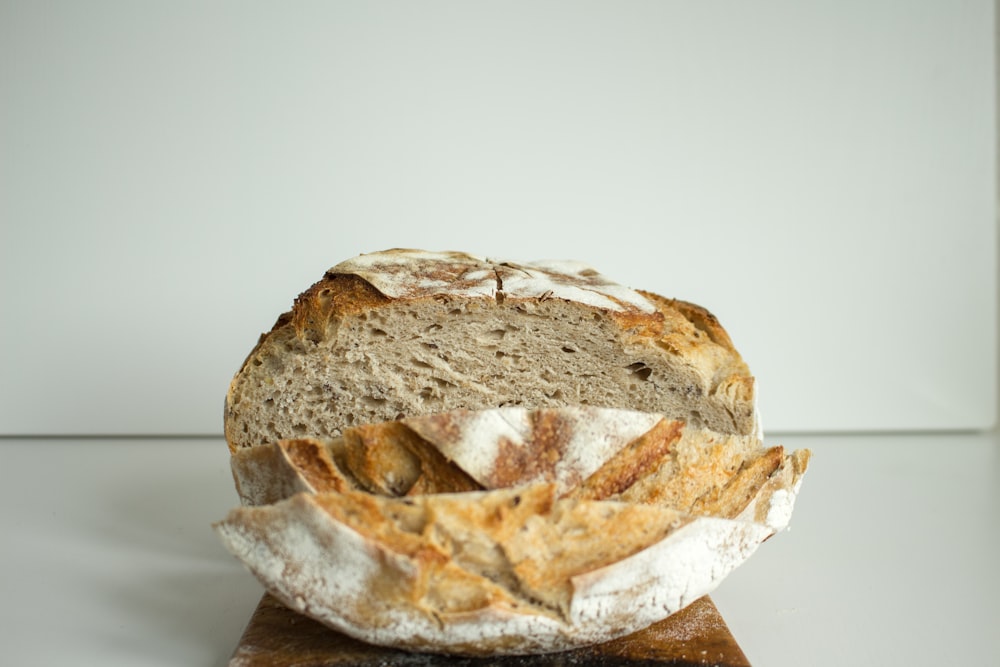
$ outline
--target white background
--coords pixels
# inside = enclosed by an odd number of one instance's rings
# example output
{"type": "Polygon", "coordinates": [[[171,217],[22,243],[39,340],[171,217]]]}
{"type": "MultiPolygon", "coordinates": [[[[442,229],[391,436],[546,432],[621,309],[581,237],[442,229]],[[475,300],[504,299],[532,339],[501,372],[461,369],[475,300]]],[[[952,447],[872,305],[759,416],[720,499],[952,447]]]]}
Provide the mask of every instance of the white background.
{"type": "Polygon", "coordinates": [[[621,282],[700,302],[719,315],[760,379],[765,426],[788,448],[810,447],[816,453],[789,532],[769,541],[712,596],[753,665],[987,664],[1000,653],[1000,576],[996,567],[1000,502],[1000,433],[912,433],[989,428],[997,413],[997,294],[995,8],[989,0],[541,2],[275,2],[192,0],[0,0],[0,434],[209,434],[210,438],[6,438],[0,441],[0,582],[4,656],[14,665],[225,665],[262,591],[258,582],[224,551],[208,526],[236,504],[221,426],[222,399],[230,378],[262,330],[330,265],[361,252],[396,246],[460,249],[515,259],[565,257],[586,260],[621,282]]]}
{"type": "Polygon", "coordinates": [[[635,2],[14,2],[0,4],[0,434],[218,434],[225,387],[261,331],[328,267],[357,253],[397,246],[463,250],[510,259],[569,258],[586,261],[622,283],[701,303],[719,316],[759,379],[765,426],[771,431],[864,431],[989,428],[997,413],[997,263],[994,8],[992,2],[635,2]]]}

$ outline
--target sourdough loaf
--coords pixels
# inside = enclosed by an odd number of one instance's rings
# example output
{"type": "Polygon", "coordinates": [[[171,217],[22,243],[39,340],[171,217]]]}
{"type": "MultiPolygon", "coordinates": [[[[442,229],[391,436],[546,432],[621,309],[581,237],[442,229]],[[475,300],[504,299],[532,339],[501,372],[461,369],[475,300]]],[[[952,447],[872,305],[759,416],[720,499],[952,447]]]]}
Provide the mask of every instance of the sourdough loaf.
{"type": "Polygon", "coordinates": [[[224,543],[285,604],[355,638],[397,648],[467,655],[541,653],[589,645],[634,632],[673,613],[713,589],[763,541],[787,525],[809,452],[785,453],[781,447],[766,447],[755,436],[717,433],[658,414],[587,406],[530,410],[522,407],[454,411],[348,428],[338,437],[283,440],[234,452],[233,468],[244,505],[215,526],[224,543]]]}
{"type": "Polygon", "coordinates": [[[230,384],[225,407],[225,431],[241,505],[215,526],[224,544],[286,605],[363,641],[412,650],[467,655],[543,653],[592,644],[640,630],[709,592],[766,539],[787,525],[809,455],[762,444],[754,378],[715,317],[696,305],[617,285],[587,266],[571,262],[518,263],[485,259],[462,253],[392,250],[355,257],[331,269],[261,336],[230,384]]]}
{"type": "Polygon", "coordinates": [[[722,433],[749,434],[759,432],[754,380],[717,318],[699,306],[617,285],[591,268],[574,262],[518,263],[485,259],[462,253],[392,250],[358,256],[332,268],[294,303],[260,339],[231,383],[225,406],[225,435],[232,451],[301,436],[337,436],[347,427],[463,408],[478,409],[515,405],[530,408],[587,405],[656,412],[722,433]]]}

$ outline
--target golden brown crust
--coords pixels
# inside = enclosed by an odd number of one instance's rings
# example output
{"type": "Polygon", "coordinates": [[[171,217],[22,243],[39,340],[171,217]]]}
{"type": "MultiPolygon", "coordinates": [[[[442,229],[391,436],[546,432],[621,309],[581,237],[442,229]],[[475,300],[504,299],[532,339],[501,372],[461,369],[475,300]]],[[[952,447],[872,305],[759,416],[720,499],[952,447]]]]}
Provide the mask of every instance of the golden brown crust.
{"type": "Polygon", "coordinates": [[[632,442],[571,491],[571,497],[599,500],[616,496],[624,492],[652,470],[656,470],[670,454],[671,448],[682,436],[684,429],[684,423],[676,420],[661,420],[648,432],[632,442]]]}
{"type": "Polygon", "coordinates": [[[421,461],[421,472],[411,488],[407,491],[407,495],[418,495],[475,491],[484,488],[457,465],[447,459],[439,450],[422,438],[416,437],[407,442],[410,451],[421,461]]]}
{"type": "Polygon", "coordinates": [[[707,335],[712,342],[728,349],[733,353],[737,352],[729,335],[719,322],[716,316],[702,306],[683,300],[667,298],[651,292],[641,291],[645,296],[658,304],[661,309],[668,309],[675,310],[681,314],[699,330],[707,335]]]}
{"type": "Polygon", "coordinates": [[[238,452],[235,469],[254,459],[276,459],[257,471],[263,487],[270,477],[273,488],[263,488],[256,493],[266,501],[256,502],[248,492],[246,505],[272,503],[305,489],[311,493],[359,491],[390,497],[418,496],[508,488],[539,483],[556,485],[558,496],[580,500],[612,500],[669,507],[684,512],[734,519],[744,513],[767,485],[786,487],[803,475],[808,463],[808,451],[787,456],[781,446],[766,448],[754,437],[722,434],[687,427],[684,422],[646,413],[577,407],[573,408],[529,410],[510,408],[481,411],[463,410],[347,429],[340,438],[324,441],[307,437],[238,452]]]}
{"type": "Polygon", "coordinates": [[[313,438],[299,438],[276,442],[266,447],[240,449],[231,455],[231,468],[239,497],[244,505],[261,505],[274,503],[301,492],[313,493],[338,492],[354,489],[356,485],[333,460],[329,450],[329,442],[313,438]]]}
{"type": "Polygon", "coordinates": [[[479,490],[480,486],[459,468],[448,461],[439,451],[401,422],[387,422],[348,428],[343,435],[345,462],[352,474],[371,491],[385,495],[394,496],[479,490]]]}
{"type": "Polygon", "coordinates": [[[324,338],[331,320],[344,315],[372,310],[388,303],[392,300],[382,294],[366,280],[355,275],[327,272],[323,278],[297,297],[291,315],[291,321],[297,334],[302,337],[317,340],[324,338]]]}
{"type": "Polygon", "coordinates": [[[420,460],[412,453],[406,441],[413,438],[412,432],[401,424],[394,422],[389,424],[365,425],[345,430],[343,437],[345,448],[345,460],[350,470],[366,488],[374,492],[392,496],[404,495],[417,480],[421,472],[420,460]]]}
{"type": "Polygon", "coordinates": [[[725,485],[712,487],[697,499],[690,509],[693,513],[701,515],[737,517],[748,507],[767,482],[785,462],[784,448],[779,446],[769,448],[763,455],[744,464],[725,485]]]}
{"type": "Polygon", "coordinates": [[[695,359],[711,357],[724,361],[724,371],[732,381],[746,381],[752,384],[752,377],[747,366],[735,348],[728,334],[713,314],[700,306],[684,301],[668,298],[651,292],[639,290],[641,294],[655,304],[664,321],[662,328],[658,331],[650,330],[647,334],[658,346],[672,354],[695,359]]]}
{"type": "Polygon", "coordinates": [[[316,493],[345,492],[353,486],[343,475],[333,460],[326,445],[322,441],[312,438],[302,438],[292,440],[280,441],[277,445],[283,452],[288,462],[301,476],[316,493]]]}

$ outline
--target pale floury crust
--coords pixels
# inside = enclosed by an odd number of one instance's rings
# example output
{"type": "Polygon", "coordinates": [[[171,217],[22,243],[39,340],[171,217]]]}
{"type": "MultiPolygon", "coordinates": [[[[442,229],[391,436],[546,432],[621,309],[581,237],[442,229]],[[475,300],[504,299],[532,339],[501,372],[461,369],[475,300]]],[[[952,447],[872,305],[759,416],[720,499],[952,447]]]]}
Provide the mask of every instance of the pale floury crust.
{"type": "Polygon", "coordinates": [[[623,312],[631,310],[652,314],[656,311],[654,304],[640,293],[612,281],[587,264],[566,260],[518,262],[485,258],[458,252],[437,252],[400,249],[362,255],[343,262],[332,268],[330,272],[356,275],[363,278],[384,295],[397,299],[419,299],[445,293],[457,297],[473,298],[477,297],[527,299],[553,298],[576,302],[597,308],[623,312]]]}
{"type": "MultiPolygon", "coordinates": [[[[301,494],[272,506],[237,509],[215,528],[226,546],[287,606],[350,636],[374,644],[416,651],[463,655],[520,655],[560,651],[596,644],[630,634],[664,618],[714,590],[729,573],[748,558],[773,531],[759,524],[703,517],[694,518],[649,547],[619,561],[570,578],[573,594],[569,613],[565,617],[515,601],[498,589],[493,604],[454,613],[431,611],[413,596],[422,572],[420,563],[331,519],[310,495],[301,494]],[[380,582],[402,582],[397,589],[380,582]]],[[[497,588],[485,578],[479,582],[483,588],[497,588]]]]}
{"type": "Polygon", "coordinates": [[[535,410],[512,408],[430,415],[362,429],[332,440],[303,439],[240,451],[233,458],[235,475],[248,506],[234,511],[216,527],[224,543],[283,603],[347,634],[371,643],[414,650],[467,655],[541,653],[589,645],[634,632],[673,613],[713,589],[766,539],[786,527],[810,455],[805,451],[787,454],[750,436],[715,434],[649,413],[584,407],[535,410]],[[435,465],[459,467],[479,488],[454,493],[412,494],[435,465]],[[358,480],[379,486],[385,478],[407,474],[414,478],[398,497],[375,495],[358,480]],[[500,459],[515,447],[549,463],[509,470],[500,459]],[[396,466],[400,452],[416,452],[429,467],[396,466]],[[349,450],[353,445],[376,449],[384,442],[386,450],[358,459],[349,450]],[[262,477],[275,481],[268,489],[258,485],[262,477]],[[474,604],[452,608],[461,599],[476,600],[474,604]]]}

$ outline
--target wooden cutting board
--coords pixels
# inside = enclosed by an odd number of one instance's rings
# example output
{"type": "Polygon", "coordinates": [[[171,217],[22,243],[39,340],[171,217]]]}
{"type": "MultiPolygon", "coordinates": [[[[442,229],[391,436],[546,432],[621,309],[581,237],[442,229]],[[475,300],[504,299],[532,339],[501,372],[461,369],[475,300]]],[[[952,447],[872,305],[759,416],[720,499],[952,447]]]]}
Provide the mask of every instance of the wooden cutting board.
{"type": "Polygon", "coordinates": [[[584,649],[538,656],[483,658],[459,658],[411,653],[368,645],[336,632],[285,607],[270,595],[265,594],[252,616],[228,667],[422,667],[436,665],[471,667],[494,665],[502,667],[533,667],[565,665],[599,666],[614,665],[749,667],[749,663],[710,598],[702,597],[683,610],[648,628],[627,637],[584,649]]]}

